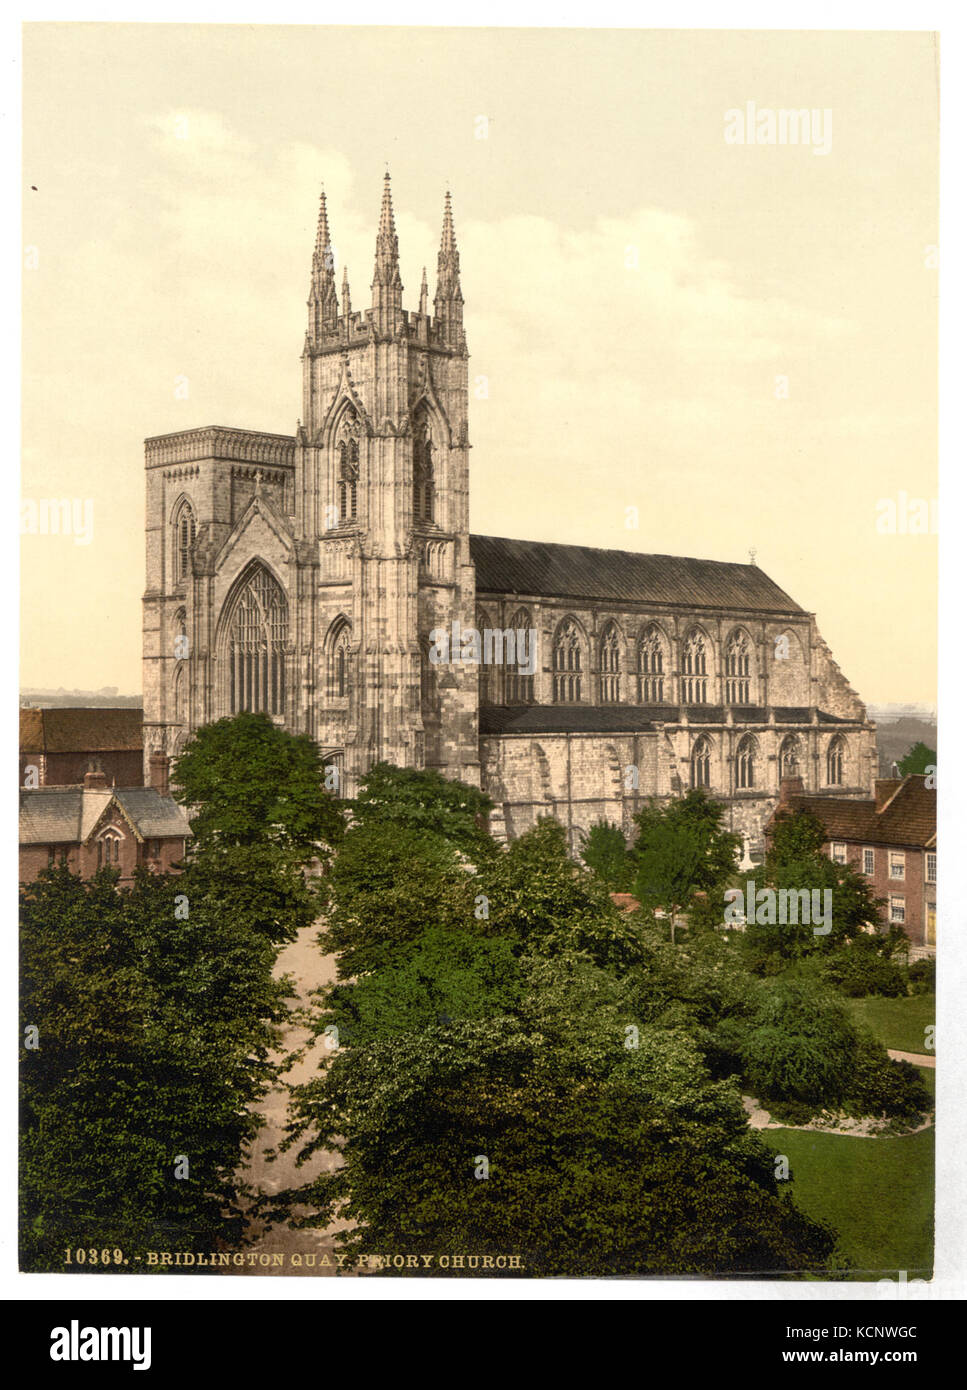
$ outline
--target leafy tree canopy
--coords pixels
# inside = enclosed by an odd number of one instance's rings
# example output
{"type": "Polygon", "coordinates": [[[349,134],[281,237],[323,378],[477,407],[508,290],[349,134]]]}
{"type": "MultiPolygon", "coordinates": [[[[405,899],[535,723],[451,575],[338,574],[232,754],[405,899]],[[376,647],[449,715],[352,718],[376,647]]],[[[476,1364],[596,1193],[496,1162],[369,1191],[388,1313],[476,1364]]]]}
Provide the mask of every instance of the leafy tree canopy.
{"type": "Polygon", "coordinates": [[[174,796],[190,810],[194,854],[211,842],[236,846],[271,843],[293,854],[301,862],[306,862],[340,840],[344,819],[338,802],[325,789],[325,771],[318,747],[307,735],[293,735],[280,728],[265,714],[244,712],[199,728],[175,762],[172,774],[174,796]]]}
{"type": "Polygon", "coordinates": [[[478,789],[458,781],[445,778],[437,771],[399,768],[384,762],[375,764],[363,780],[360,792],[353,805],[354,821],[360,827],[388,826],[423,834],[435,834],[460,849],[475,863],[487,858],[495,848],[487,829],[492,801],[478,789]]]}
{"type": "Polygon", "coordinates": [[[930,748],[919,740],[898,763],[898,771],[902,777],[914,774],[923,774],[936,770],[937,760],[936,750],[930,748]]]}

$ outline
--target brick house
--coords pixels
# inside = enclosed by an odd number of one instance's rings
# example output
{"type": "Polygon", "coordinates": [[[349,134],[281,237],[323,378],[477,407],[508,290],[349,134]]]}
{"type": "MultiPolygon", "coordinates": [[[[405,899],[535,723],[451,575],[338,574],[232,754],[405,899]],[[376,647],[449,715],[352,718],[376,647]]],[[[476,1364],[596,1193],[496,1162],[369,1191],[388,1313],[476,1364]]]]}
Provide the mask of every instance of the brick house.
{"type": "Polygon", "coordinates": [[[144,764],[142,740],[142,709],[134,707],[50,707],[20,709],[20,756],[19,783],[20,787],[55,786],[81,786],[93,762],[105,773],[107,784],[130,788],[144,785],[144,764]]]}
{"type": "Polygon", "coordinates": [[[159,873],[170,872],[183,857],[190,828],[184,812],[168,793],[163,777],[154,787],[109,788],[104,772],[86,773],[83,786],[20,788],[20,882],[30,882],[44,869],[64,860],[72,872],[89,879],[100,867],[120,868],[122,885],[130,883],[138,865],[159,873]]]}
{"type": "MultiPolygon", "coordinates": [[[[936,946],[937,845],[936,836],[936,792],[922,773],[876,781],[874,799],[864,800],[804,795],[801,778],[783,778],[776,815],[785,810],[806,810],[822,822],[828,835],[824,848],[835,862],[848,864],[866,878],[875,897],[886,900],[881,912],[884,925],[902,925],[918,955],[934,954],[936,946]]],[[[769,841],[775,815],[765,833],[769,841]]]]}

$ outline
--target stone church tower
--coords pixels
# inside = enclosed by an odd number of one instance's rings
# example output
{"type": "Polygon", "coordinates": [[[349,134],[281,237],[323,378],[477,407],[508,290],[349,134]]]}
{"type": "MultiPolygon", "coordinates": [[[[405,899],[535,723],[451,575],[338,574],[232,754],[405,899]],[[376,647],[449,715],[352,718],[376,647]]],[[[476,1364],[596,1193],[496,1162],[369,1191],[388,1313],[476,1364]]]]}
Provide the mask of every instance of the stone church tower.
{"type": "Polygon", "coordinates": [[[145,753],[176,753],[192,728],[243,708],[262,709],[290,730],[309,733],[341,772],[340,790],[352,796],[359,778],[376,761],[437,769],[449,776],[479,783],[476,668],[429,663],[426,640],[433,629],[473,623],[475,590],[468,535],[468,364],[457,246],[447,193],[432,315],[425,272],[417,311],[404,310],[389,174],[385,176],[369,309],[353,311],[347,271],[337,292],[325,195],[321,195],[303,354],[303,416],[293,438],[216,427],[147,440],[147,588],[145,596],[145,753]]]}

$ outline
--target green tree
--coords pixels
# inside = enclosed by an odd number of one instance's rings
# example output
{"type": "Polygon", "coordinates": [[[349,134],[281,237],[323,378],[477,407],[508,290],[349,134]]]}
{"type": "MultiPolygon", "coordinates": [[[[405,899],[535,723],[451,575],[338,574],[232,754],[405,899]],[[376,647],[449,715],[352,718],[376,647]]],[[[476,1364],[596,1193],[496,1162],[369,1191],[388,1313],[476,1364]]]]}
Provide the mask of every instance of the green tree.
{"type": "Polygon", "coordinates": [[[245,712],[203,726],[195,733],[173,765],[173,795],[189,809],[194,851],[214,843],[223,846],[274,845],[304,864],[316,856],[323,857],[341,837],[344,817],[335,798],[325,789],[325,768],[317,745],[307,735],[293,735],[275,725],[266,714],[245,712]]]}
{"type": "Polygon", "coordinates": [[[128,1272],[149,1249],[195,1252],[241,1241],[247,1192],[236,1173],[260,1122],[252,1109],[276,1074],[270,1056],[285,1009],[286,985],[271,978],[276,951],[266,939],[185,894],[185,878],[140,875],[132,889],[118,892],[116,871],[104,870],[87,884],[63,867],[46,872],[23,890],[21,909],[21,1036],[36,1027],[35,1046],[23,1046],[21,1057],[21,1264],[24,1269],[63,1271],[66,1248],[99,1251],[84,1269],[119,1273],[112,1251],[129,1260],[128,1272]]]}
{"type": "Polygon", "coordinates": [[[361,827],[382,826],[438,836],[460,850],[475,864],[487,859],[494,853],[494,843],[487,830],[492,801],[480,790],[462,782],[445,778],[437,771],[399,768],[383,762],[374,765],[363,780],[359,794],[353,804],[354,823],[361,827]]]}
{"type": "Polygon", "coordinates": [[[898,763],[898,770],[902,778],[912,774],[926,774],[936,771],[937,759],[936,750],[928,747],[921,740],[911,747],[907,753],[898,763]]]}
{"type": "Polygon", "coordinates": [[[773,1156],[748,1128],[734,1084],[712,1081],[693,1042],[682,1032],[646,1028],[631,1036],[620,982],[584,957],[564,953],[546,961],[530,955],[520,963],[529,986],[513,1012],[383,1036],[341,1051],[323,1074],[296,1090],[293,1135],[307,1158],[321,1147],[339,1149],[343,1164],[287,1197],[317,1208],[304,1224],[325,1225],[338,1216],[352,1223],[337,1239],[357,1257],[409,1249],[440,1256],[476,1252],[494,1261],[519,1254],[524,1269],[504,1268],[504,1275],[623,1275],[823,1270],[834,1242],[829,1232],[804,1218],[775,1180],[773,1156]]]}
{"type": "Polygon", "coordinates": [[[628,849],[624,833],[619,826],[603,819],[591,826],[581,839],[581,859],[610,892],[630,892],[634,882],[634,868],[628,849]]]}
{"type": "Polygon", "coordinates": [[[755,920],[749,920],[742,938],[754,967],[765,973],[816,952],[828,951],[878,923],[881,900],[874,897],[866,880],[848,865],[837,864],[822,850],[828,832],[810,812],[801,811],[776,817],[772,839],[764,864],[746,874],[740,882],[744,900],[748,901],[746,883],[751,883],[756,893],[764,889],[795,894],[808,893],[824,909],[830,905],[829,931],[816,932],[814,922],[780,922],[767,901],[757,908],[755,920]]]}
{"type": "Polygon", "coordinates": [[[666,911],[671,925],[671,939],[675,941],[675,917],[691,904],[697,891],[708,895],[721,894],[723,887],[735,870],[740,842],[739,837],[722,829],[724,809],[701,790],[691,790],[685,797],[662,805],[653,800],[635,816],[638,833],[631,852],[635,866],[634,893],[644,907],[666,911]]]}

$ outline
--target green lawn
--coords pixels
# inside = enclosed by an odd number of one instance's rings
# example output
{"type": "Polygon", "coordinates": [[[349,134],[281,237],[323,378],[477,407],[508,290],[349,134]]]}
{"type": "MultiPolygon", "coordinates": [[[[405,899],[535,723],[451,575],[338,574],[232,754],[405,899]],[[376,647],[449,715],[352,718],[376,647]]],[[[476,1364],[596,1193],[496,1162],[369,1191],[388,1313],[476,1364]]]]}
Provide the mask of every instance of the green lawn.
{"type": "Polygon", "coordinates": [[[911,1135],[868,1139],[784,1129],[761,1131],[761,1137],[777,1152],[788,1156],[795,1202],[806,1215],[825,1221],[839,1233],[839,1252],[852,1265],[854,1278],[876,1279],[895,1276],[904,1269],[909,1277],[930,1278],[933,1259],[934,1129],[911,1135]]]}
{"type": "Polygon", "coordinates": [[[932,993],[898,998],[875,996],[846,1000],[847,1005],[856,1022],[864,1024],[889,1048],[923,1054],[927,1052],[924,1035],[926,1027],[936,1022],[936,998],[932,993]]]}

